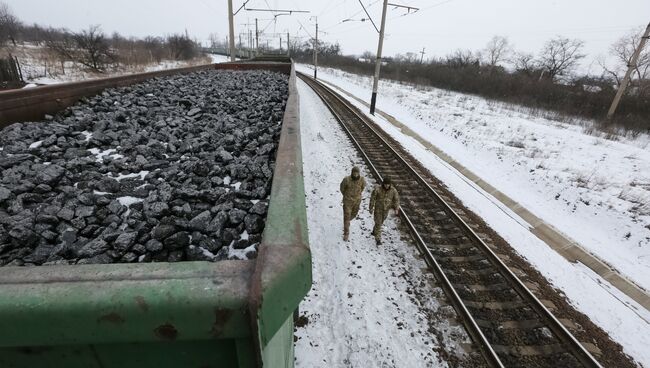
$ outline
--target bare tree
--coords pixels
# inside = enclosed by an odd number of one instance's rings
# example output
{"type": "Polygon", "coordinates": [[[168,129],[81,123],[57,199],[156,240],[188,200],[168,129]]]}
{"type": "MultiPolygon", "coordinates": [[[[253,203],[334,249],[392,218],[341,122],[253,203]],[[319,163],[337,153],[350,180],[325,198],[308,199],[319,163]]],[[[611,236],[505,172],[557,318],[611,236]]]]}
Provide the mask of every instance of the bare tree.
{"type": "MultiPolygon", "coordinates": [[[[642,34],[644,29],[636,29],[631,31],[616,41],[610,48],[609,53],[613,58],[614,62],[614,66],[608,66],[604,58],[600,58],[598,61],[605,73],[613,78],[617,86],[619,87],[631,61],[632,56],[640,43],[642,34]]],[[[636,87],[637,93],[644,94],[650,92],[650,82],[647,80],[650,79],[650,50],[646,49],[641,52],[634,67],[630,82],[633,87],[636,87]]],[[[635,90],[633,88],[627,90],[635,90]]]]}
{"type": "Polygon", "coordinates": [[[209,38],[210,43],[210,47],[214,49],[223,47],[225,45],[224,44],[220,39],[218,34],[216,33],[210,33],[209,38]]]}
{"type": "Polygon", "coordinates": [[[483,55],[486,61],[486,64],[493,67],[509,59],[509,56],[512,52],[512,48],[509,41],[506,37],[500,36],[494,36],[488,43],[483,51],[483,55]]]}
{"type": "Polygon", "coordinates": [[[8,39],[12,41],[13,45],[16,46],[16,39],[21,26],[21,22],[13,13],[9,6],[3,2],[0,2],[0,46],[4,44],[8,39]]]}
{"type": "Polygon", "coordinates": [[[458,49],[453,53],[447,56],[446,57],[445,63],[450,66],[458,68],[462,68],[472,66],[480,66],[479,58],[481,57],[470,50],[464,50],[458,49]]]}
{"type": "Polygon", "coordinates": [[[522,52],[518,52],[513,55],[511,60],[517,72],[525,74],[532,77],[539,69],[537,61],[535,60],[535,56],[531,53],[522,52]]]}
{"type": "Polygon", "coordinates": [[[199,52],[196,43],[190,39],[187,35],[178,34],[174,34],[167,37],[166,42],[171,54],[171,58],[174,60],[188,60],[193,58],[197,56],[199,52]]]}
{"type": "Polygon", "coordinates": [[[114,55],[110,49],[110,45],[99,25],[94,25],[85,30],[72,35],[77,47],[77,61],[90,68],[95,71],[102,72],[106,69],[107,65],[114,60],[114,55]]]}
{"type": "Polygon", "coordinates": [[[375,54],[372,52],[367,50],[362,53],[361,58],[365,59],[367,61],[374,60],[375,58],[375,54]]]}
{"type": "Polygon", "coordinates": [[[539,65],[549,79],[555,80],[560,76],[565,76],[573,70],[580,60],[586,56],[581,53],[584,42],[577,39],[570,39],[559,36],[548,41],[544,46],[540,54],[539,65]]]}
{"type": "Polygon", "coordinates": [[[165,51],[164,42],[161,38],[149,36],[143,40],[143,46],[147,51],[152,62],[160,62],[165,56],[165,51]]]}
{"type": "Polygon", "coordinates": [[[71,33],[65,30],[50,29],[46,31],[44,36],[46,47],[58,54],[64,60],[71,60],[79,63],[97,72],[101,72],[105,71],[108,65],[115,60],[115,56],[110,47],[108,40],[103,33],[99,26],[95,25],[78,33],[71,33]]]}
{"type": "Polygon", "coordinates": [[[50,28],[42,30],[42,38],[47,48],[59,56],[62,61],[75,59],[74,55],[76,47],[71,33],[64,29],[59,29],[50,28]]]}

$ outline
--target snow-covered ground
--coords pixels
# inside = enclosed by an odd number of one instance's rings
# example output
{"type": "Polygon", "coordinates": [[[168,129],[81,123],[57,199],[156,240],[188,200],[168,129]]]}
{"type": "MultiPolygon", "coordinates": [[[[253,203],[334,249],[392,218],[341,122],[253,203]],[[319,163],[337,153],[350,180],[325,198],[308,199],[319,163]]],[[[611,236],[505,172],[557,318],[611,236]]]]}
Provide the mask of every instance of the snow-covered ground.
{"type": "MultiPolygon", "coordinates": [[[[648,197],[650,168],[649,137],[642,136],[635,139],[620,137],[615,141],[594,133],[588,134],[580,127],[543,119],[513,107],[488,101],[482,98],[429,88],[407,86],[383,81],[378,106],[432,142],[494,186],[518,201],[644,286],[650,286],[650,267],[648,197]]],[[[414,139],[380,117],[374,120],[414,155],[470,209],[481,217],[562,292],[575,307],[589,317],[624,347],[625,352],[646,366],[650,364],[650,313],[583,265],[570,263],[531,233],[525,221],[510,211],[504,210],[493,197],[469,181],[414,139]]],[[[366,100],[370,95],[370,79],[330,69],[319,69],[319,78],[332,83],[366,100]]],[[[307,66],[298,66],[298,70],[308,71],[307,66]]],[[[359,102],[352,100],[357,106],[362,107],[359,102]]]]}
{"type": "MultiPolygon", "coordinates": [[[[138,68],[128,68],[124,70],[105,72],[107,73],[94,73],[84,70],[71,62],[65,63],[68,64],[65,74],[49,74],[45,76],[43,72],[40,72],[39,67],[32,64],[27,70],[27,76],[25,79],[29,84],[25,86],[56,84],[60,83],[71,82],[90,79],[112,77],[127,74],[148,72],[157,71],[188,66],[195,64],[184,61],[165,60],[157,64],[153,64],[138,68]]],[[[208,58],[205,62],[209,62],[208,58]]],[[[24,66],[28,64],[20,64],[24,66]]]]}
{"type": "Polygon", "coordinates": [[[227,56],[216,54],[208,54],[212,61],[212,63],[218,63],[229,62],[230,60],[231,59],[227,56]]]}
{"type": "Polygon", "coordinates": [[[368,199],[373,181],[357,153],[329,111],[310,88],[299,80],[301,130],[309,233],[313,265],[313,287],[300,306],[301,315],[308,318],[307,326],[297,328],[295,348],[297,367],[446,367],[446,362],[439,362],[438,350],[443,343],[449,351],[463,351],[455,342],[466,338],[460,327],[450,327],[446,319],[454,314],[450,306],[440,306],[435,298],[443,293],[433,286],[433,277],[425,271],[426,264],[415,256],[418,250],[401,239],[393,215],[387,220],[383,246],[377,247],[370,235],[372,219],[368,210],[368,199]],[[342,210],[339,183],[354,165],[359,165],[368,182],[359,218],[352,222],[350,242],[342,242],[342,210]],[[441,342],[429,329],[440,331],[441,342]]]}
{"type": "Polygon", "coordinates": [[[47,50],[40,46],[30,44],[26,44],[17,47],[11,48],[10,53],[18,58],[23,77],[27,84],[25,87],[29,88],[38,85],[63,83],[98,78],[102,78],[127,74],[156,71],[193,65],[222,62],[227,61],[225,56],[217,55],[213,55],[188,61],[164,60],[159,63],[153,63],[148,65],[130,66],[122,66],[117,70],[111,70],[104,73],[95,73],[88,71],[86,67],[71,61],[67,61],[62,65],[58,58],[52,56],[47,50]]]}
{"type": "MultiPolygon", "coordinates": [[[[570,237],[646,289],[650,289],[650,135],[641,135],[637,137],[610,136],[593,130],[590,122],[584,120],[582,126],[563,123],[543,118],[523,109],[473,96],[439,89],[413,86],[384,81],[381,85],[378,107],[395,117],[489,183],[570,237]]],[[[325,68],[320,73],[323,79],[330,80],[356,96],[366,99],[370,95],[368,78],[325,68]]]]}

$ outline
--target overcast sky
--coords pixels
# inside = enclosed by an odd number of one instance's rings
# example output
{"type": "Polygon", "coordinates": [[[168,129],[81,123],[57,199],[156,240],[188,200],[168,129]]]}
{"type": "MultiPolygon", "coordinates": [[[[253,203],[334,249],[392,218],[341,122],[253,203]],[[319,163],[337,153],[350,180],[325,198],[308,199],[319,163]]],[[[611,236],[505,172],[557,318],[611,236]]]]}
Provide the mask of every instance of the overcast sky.
{"type": "MultiPolygon", "coordinates": [[[[587,57],[582,66],[587,71],[597,55],[606,54],[610,44],[634,27],[642,28],[650,22],[650,0],[391,0],[390,2],[421,8],[420,12],[404,16],[406,10],[389,8],[387,20],[387,36],[384,49],[386,55],[419,51],[425,48],[425,57],[443,56],[457,49],[481,49],[493,35],[507,36],[517,49],[535,53],[540,49],[545,41],[557,35],[584,40],[587,57]]],[[[223,38],[227,35],[227,0],[0,0],[6,2],[23,22],[80,30],[92,24],[100,24],[106,33],[118,32],[132,36],[163,35],[187,30],[194,37],[207,41],[212,32],[223,38]]],[[[311,13],[277,17],[277,22],[272,21],[273,13],[242,10],[235,18],[236,33],[241,32],[257,17],[264,33],[276,46],[279,42],[278,37],[270,34],[289,31],[292,37],[308,37],[314,34],[314,20],[309,17],[317,16],[322,39],[329,42],[340,42],[344,53],[359,54],[365,50],[376,51],[377,33],[370,22],[357,21],[366,17],[358,0],[317,1],[313,0],[249,0],[247,8],[306,10],[311,13]],[[345,19],[357,20],[341,23],[345,19]]],[[[379,25],[382,1],[378,0],[362,0],[374,21],[379,25]]],[[[243,5],[243,0],[233,0],[236,9],[243,5]]]]}

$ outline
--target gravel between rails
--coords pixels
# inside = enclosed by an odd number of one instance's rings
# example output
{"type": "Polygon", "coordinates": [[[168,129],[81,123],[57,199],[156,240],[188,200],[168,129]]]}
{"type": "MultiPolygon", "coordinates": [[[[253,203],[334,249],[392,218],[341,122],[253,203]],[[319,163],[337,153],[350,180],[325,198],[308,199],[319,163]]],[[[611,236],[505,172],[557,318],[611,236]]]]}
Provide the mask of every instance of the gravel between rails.
{"type": "Polygon", "coordinates": [[[105,91],[98,96],[83,99],[74,106],[41,122],[13,124],[0,132],[0,265],[5,266],[166,261],[170,262],[254,258],[260,242],[266,216],[277,147],[288,93],[288,76],[268,71],[216,71],[212,70],[153,79],[137,85],[105,91]]]}

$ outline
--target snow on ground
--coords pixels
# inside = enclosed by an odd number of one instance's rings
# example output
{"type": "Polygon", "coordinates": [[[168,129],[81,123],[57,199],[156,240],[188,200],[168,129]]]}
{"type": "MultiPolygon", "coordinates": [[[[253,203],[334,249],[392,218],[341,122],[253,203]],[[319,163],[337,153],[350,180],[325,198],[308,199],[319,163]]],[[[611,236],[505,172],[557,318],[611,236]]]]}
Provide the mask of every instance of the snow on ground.
{"type": "MultiPolygon", "coordinates": [[[[473,96],[464,96],[473,103],[462,104],[465,108],[454,109],[453,100],[461,100],[461,95],[429,88],[429,99],[436,102],[439,110],[423,103],[422,92],[388,82],[382,85],[378,106],[441,147],[447,147],[454,158],[477,172],[495,186],[529,205],[539,204],[533,211],[541,210],[540,215],[572,236],[593,232],[603,234],[599,226],[620,231],[616,226],[638,226],[631,219],[632,213],[622,205],[614,206],[617,196],[606,188],[580,187],[568,181],[561,185],[556,176],[562,173],[574,174],[591,162],[576,162],[592,156],[600,179],[612,186],[622,186],[620,176],[642,180],[649,173],[647,155],[642,149],[644,137],[634,140],[622,138],[617,142],[585,134],[576,127],[529,116],[502,107],[500,111],[490,110],[488,102],[473,96]],[[530,157],[526,156],[526,149],[515,151],[508,149],[505,140],[518,140],[538,148],[540,157],[548,155],[545,162],[547,174],[537,167],[525,181],[530,157]],[[562,187],[561,196],[568,200],[571,195],[591,199],[592,215],[576,203],[567,210],[553,198],[546,198],[543,194],[554,193],[547,186],[556,189],[562,187]],[[623,173],[610,156],[621,157],[622,151],[637,155],[636,166],[623,161],[618,163],[630,171],[623,173]],[[605,150],[606,156],[582,151],[592,149],[587,143],[599,141],[595,148],[605,150]],[[466,124],[457,121],[453,113],[465,115],[466,124]],[[410,108],[419,101],[421,106],[417,116],[410,108]],[[550,174],[550,168],[564,165],[564,170],[550,174]],[[546,142],[546,146],[536,146],[533,136],[546,142]],[[609,205],[598,205],[594,197],[609,205]],[[549,202],[546,207],[541,205],[544,198],[549,202]],[[448,129],[456,129],[455,133],[448,135],[448,129]],[[490,126],[492,130],[481,127],[483,123],[490,126]],[[554,218],[548,213],[552,210],[556,211],[554,218]],[[601,172],[600,165],[610,171],[601,172]],[[561,225],[569,222],[574,228],[561,225]],[[574,141],[573,147],[564,140],[574,141]],[[433,130],[432,125],[439,127],[438,131],[433,130]]],[[[375,121],[386,131],[394,137],[437,177],[471,210],[480,216],[562,292],[574,306],[607,332],[624,347],[625,352],[646,366],[650,366],[650,312],[642,307],[583,265],[570,263],[532,234],[522,219],[510,211],[504,211],[493,197],[463,178],[459,173],[420,144],[380,117],[375,117],[375,121]]],[[[632,247],[627,241],[608,236],[610,243],[600,238],[599,244],[617,255],[616,259],[641,280],[647,280],[648,246],[632,247]]],[[[319,76],[361,97],[370,96],[369,89],[360,82],[368,79],[330,70],[319,70],[319,76]]],[[[580,242],[595,252],[595,244],[580,242]]]]}
{"type": "Polygon", "coordinates": [[[212,63],[220,63],[229,62],[230,60],[229,56],[227,56],[216,54],[207,54],[211,59],[212,63]]]}
{"type": "Polygon", "coordinates": [[[368,208],[368,199],[373,181],[353,147],[330,113],[310,88],[299,80],[301,130],[309,233],[313,267],[313,287],[300,306],[301,315],[308,317],[307,326],[297,328],[295,348],[297,367],[445,367],[446,363],[440,362],[437,351],[442,343],[452,347],[446,350],[461,351],[454,341],[463,339],[464,333],[459,327],[450,327],[444,316],[450,316],[449,306],[440,306],[435,298],[443,293],[432,286],[433,276],[424,271],[426,264],[415,256],[417,249],[402,240],[394,216],[387,220],[383,246],[377,247],[370,235],[372,221],[368,208]],[[359,218],[352,222],[350,242],[342,242],[342,209],[339,183],[354,165],[359,165],[368,182],[359,218]],[[429,329],[436,329],[443,337],[441,342],[429,329]],[[443,319],[431,325],[436,317],[443,319]],[[418,292],[425,296],[418,299],[418,292]],[[456,336],[451,342],[448,336],[456,336]]]}
{"type": "Polygon", "coordinates": [[[57,58],[52,56],[50,52],[42,46],[30,44],[26,44],[15,47],[11,47],[8,51],[18,59],[23,77],[28,84],[23,88],[30,88],[38,85],[63,83],[90,79],[103,78],[135,73],[149,72],[194,65],[212,63],[225,61],[219,55],[216,59],[212,56],[188,61],[164,60],[158,63],[152,63],[147,65],[129,66],[120,65],[116,70],[110,70],[105,73],[95,73],[88,71],[86,67],[82,65],[71,61],[67,61],[62,64],[57,58]]]}
{"type": "MultiPolygon", "coordinates": [[[[570,237],[646,289],[650,289],[650,135],[641,135],[636,138],[616,136],[610,139],[604,134],[592,131],[591,122],[583,121],[584,126],[568,124],[539,117],[522,109],[473,96],[433,88],[417,87],[391,82],[382,82],[377,106],[395,117],[489,183],[570,237]]],[[[370,79],[331,69],[318,71],[322,79],[330,81],[359,97],[366,99],[370,96],[370,79]]]]}

